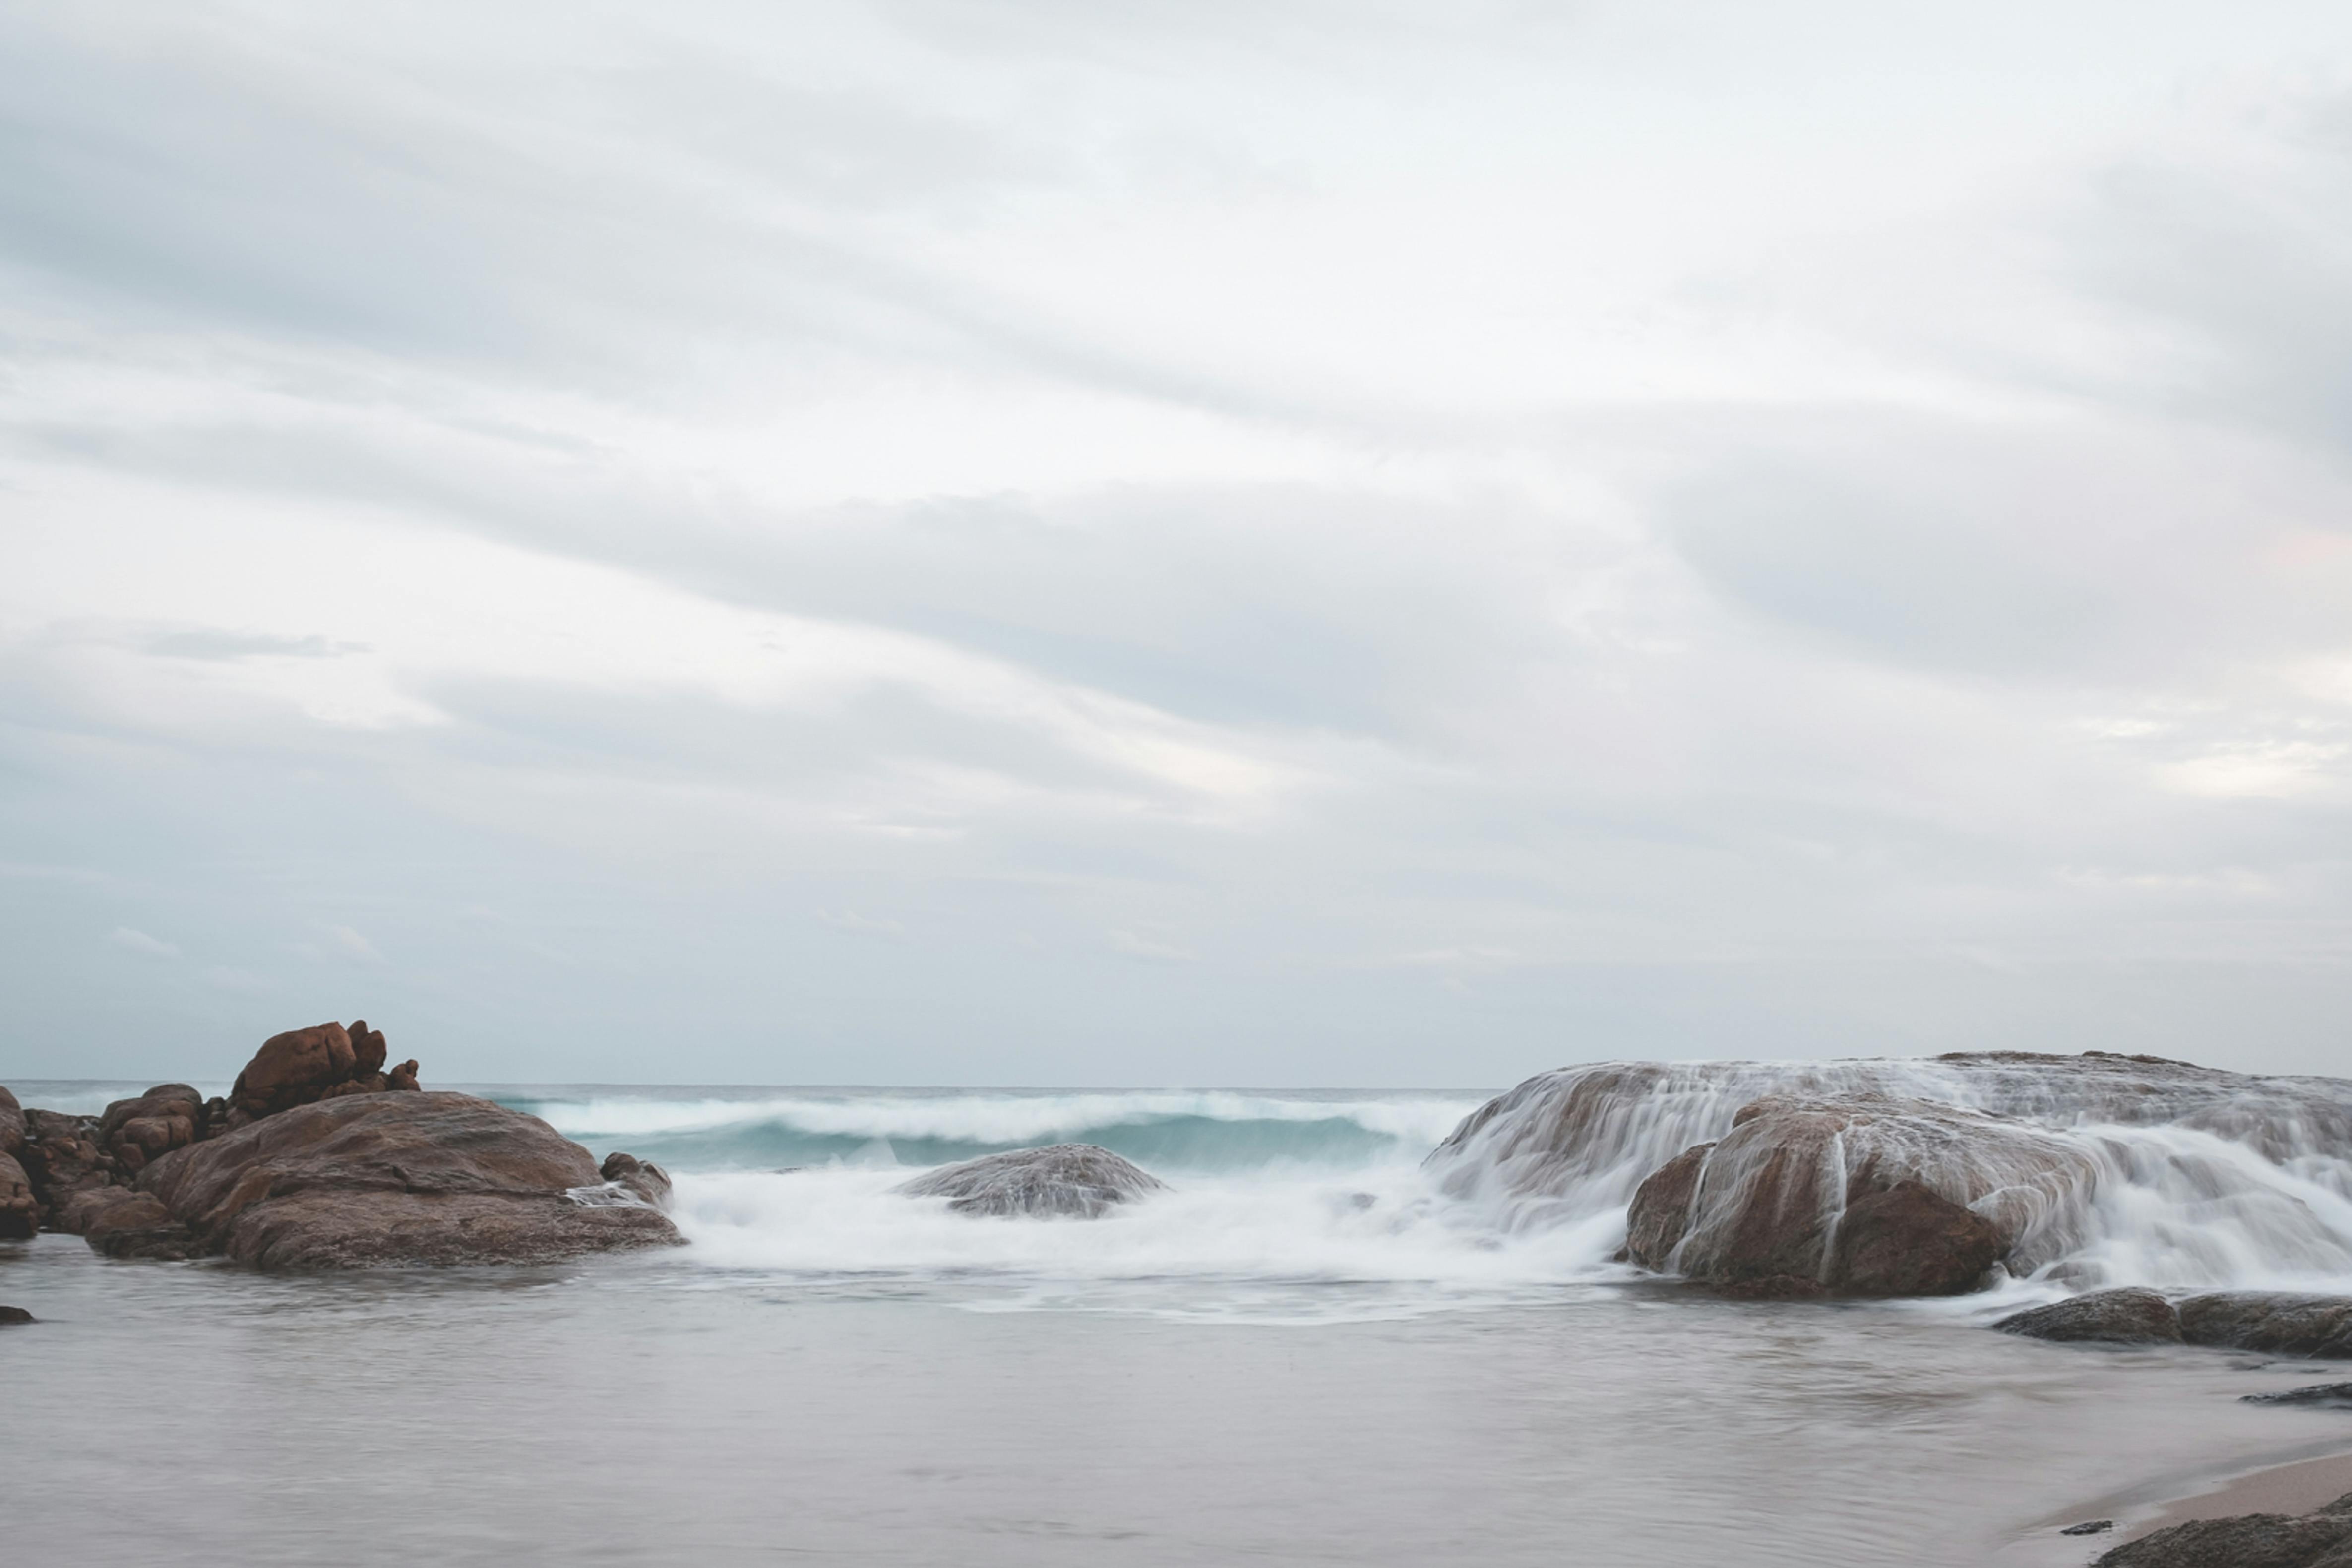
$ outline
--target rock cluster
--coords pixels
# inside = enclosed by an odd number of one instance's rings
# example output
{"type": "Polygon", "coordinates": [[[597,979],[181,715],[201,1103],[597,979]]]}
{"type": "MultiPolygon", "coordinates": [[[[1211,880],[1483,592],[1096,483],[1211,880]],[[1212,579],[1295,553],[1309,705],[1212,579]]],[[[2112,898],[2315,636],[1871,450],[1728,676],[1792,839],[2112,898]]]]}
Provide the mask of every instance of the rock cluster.
{"type": "Polygon", "coordinates": [[[2302,1517],[2264,1513],[2191,1521],[2157,1531],[2111,1550],[2097,1559],[2096,1568],[2346,1568],[2352,1563],[2352,1493],[2302,1517]]]}
{"type": "Polygon", "coordinates": [[[896,1191],[911,1197],[946,1197],[950,1211],[975,1216],[1057,1216],[1096,1218],[1115,1206],[1165,1189],[1165,1184],[1116,1154],[1095,1145],[1065,1144],[992,1155],[939,1169],[898,1186],[896,1191]]]}
{"type": "Polygon", "coordinates": [[[2179,1312],[2167,1298],[2152,1290],[2127,1288],[2093,1292],[2011,1314],[1991,1325],[2000,1332],[2061,1343],[2100,1343],[2123,1344],[2180,1343],[2183,1338],[2179,1312]]]}
{"type": "Polygon", "coordinates": [[[414,1060],[388,1068],[385,1035],[360,1022],[322,1024],[270,1037],[238,1075],[229,1095],[208,1102],[186,1083],[160,1084],[93,1117],[26,1109],[0,1088],[0,1239],[29,1237],[37,1228],[76,1232],[110,1257],[163,1259],[218,1256],[268,1269],[321,1269],[413,1263],[531,1262],[680,1239],[664,1214],[670,1182],[659,1168],[616,1153],[599,1169],[590,1154],[536,1118],[467,1095],[422,1092],[414,1060]],[[625,1190],[628,1201],[604,1206],[587,1195],[625,1190]]]}

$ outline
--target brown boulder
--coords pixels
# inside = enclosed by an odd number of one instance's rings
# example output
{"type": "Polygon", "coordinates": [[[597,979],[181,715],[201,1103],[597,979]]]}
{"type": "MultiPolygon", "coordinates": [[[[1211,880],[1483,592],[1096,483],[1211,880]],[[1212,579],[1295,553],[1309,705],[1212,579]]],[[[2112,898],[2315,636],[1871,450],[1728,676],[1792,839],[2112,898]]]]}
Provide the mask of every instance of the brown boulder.
{"type": "Polygon", "coordinates": [[[318,1099],[330,1088],[352,1077],[357,1059],[350,1036],[340,1023],[331,1022],[270,1037],[238,1076],[228,1099],[251,1117],[261,1118],[318,1099]]]}
{"type": "Polygon", "coordinates": [[[2327,1359],[2352,1359],[2352,1297],[2247,1291],[2202,1294],[2181,1301],[2179,1310],[2182,1338],[2189,1343],[2240,1349],[2266,1354],[2327,1359]]]}
{"type": "Polygon", "coordinates": [[[418,1092],[421,1087],[418,1077],[418,1063],[414,1058],[388,1070],[386,1076],[388,1090],[402,1092],[418,1092]]]}
{"type": "Polygon", "coordinates": [[[21,1165],[42,1207],[42,1224],[50,1228],[65,1228],[64,1215],[77,1195],[89,1188],[116,1186],[119,1169],[100,1144],[98,1119],[35,1109],[25,1112],[26,1135],[21,1165]]]}
{"type": "Polygon", "coordinates": [[[9,1326],[29,1324],[37,1321],[31,1312],[24,1309],[13,1306],[0,1305],[0,1324],[9,1326]]]}
{"type": "Polygon", "coordinates": [[[665,1217],[647,1207],[594,1206],[572,1196],[572,1189],[601,1187],[600,1171],[588,1153],[538,1119],[463,1093],[421,1092],[354,1095],[294,1107],[167,1155],[143,1170],[139,1182],[207,1249],[263,1269],[303,1270],[389,1265],[545,1262],[594,1251],[677,1242],[677,1232],[665,1217]]]}
{"type": "Polygon", "coordinates": [[[1628,1254],[1644,1265],[1741,1295],[1941,1295],[1970,1291],[2010,1252],[2021,1224],[2053,1197],[2091,1180],[2095,1174],[2079,1148],[2024,1124],[1928,1102],[1859,1093],[1822,1099],[1769,1096],[1740,1108],[1728,1133],[1715,1144],[1688,1149],[1643,1182],[1628,1211],[1628,1254]]]}
{"type": "Polygon", "coordinates": [[[2000,1332],[2055,1342],[2139,1344],[2183,1342],[2180,1316],[2169,1301],[2155,1291],[2139,1288],[2121,1288],[2088,1293],[2014,1313],[1991,1325],[2000,1332]]]}
{"type": "Polygon", "coordinates": [[[0,1085],[0,1154],[15,1158],[22,1155],[26,1135],[26,1121],[20,1103],[5,1087],[0,1085]]]}
{"type": "Polygon", "coordinates": [[[99,1120],[100,1143],[126,1177],[134,1174],[151,1160],[202,1138],[205,1130],[205,1099],[199,1092],[183,1083],[152,1086],[140,1097],[112,1103],[99,1120]]]}
{"type": "Polygon", "coordinates": [[[1626,1251],[1631,1260],[1655,1271],[1670,1271],[1673,1251],[1687,1232],[1704,1160],[1716,1145],[1712,1141],[1687,1149],[1646,1177],[1637,1188],[1629,1209],[1626,1251]]]}
{"type": "Polygon", "coordinates": [[[184,1260],[203,1255],[203,1249],[188,1228],[173,1219],[163,1203],[152,1194],[125,1187],[110,1187],[89,1191],[77,1197],[68,1217],[70,1228],[81,1233],[90,1247],[110,1257],[184,1260]]]}
{"type": "Polygon", "coordinates": [[[387,1059],[387,1047],[384,1034],[380,1030],[371,1030],[363,1020],[354,1019],[346,1031],[351,1040],[354,1055],[353,1076],[363,1077],[381,1073],[387,1059]]]}
{"type": "Polygon", "coordinates": [[[0,1153],[0,1239],[23,1239],[31,1238],[40,1227],[41,1205],[21,1164],[9,1155],[0,1153]]]}

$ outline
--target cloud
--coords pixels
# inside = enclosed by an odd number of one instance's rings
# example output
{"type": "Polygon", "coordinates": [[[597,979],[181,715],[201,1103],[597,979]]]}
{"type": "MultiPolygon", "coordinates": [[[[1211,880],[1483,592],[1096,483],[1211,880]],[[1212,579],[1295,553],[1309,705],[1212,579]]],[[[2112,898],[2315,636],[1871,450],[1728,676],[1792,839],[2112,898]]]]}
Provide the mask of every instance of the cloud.
{"type": "Polygon", "coordinates": [[[108,935],[106,940],[117,946],[152,957],[177,957],[181,951],[176,945],[163,941],[137,929],[126,926],[118,926],[108,935]]]}
{"type": "Polygon", "coordinates": [[[2105,19],[1997,5],[1969,16],[1394,7],[1079,5],[759,11],[687,4],[650,19],[447,6],[391,38],[328,10],[22,10],[0,23],[0,332],[11,370],[0,394],[0,820],[19,864],[0,880],[11,1037],[55,1041],[57,1071],[173,1030],[246,1037],[349,1004],[264,953],[368,961],[371,1017],[434,1033],[450,1075],[635,1078],[653,1070],[715,1081],[1499,1082],[1572,1055],[1808,1053],[2094,1043],[2273,1067],[2325,1065],[2352,984],[2343,841],[2352,612],[2343,93],[2269,62],[2345,57],[2321,11],[2105,19]],[[77,933],[113,926],[205,932],[210,983],[121,964],[77,933]]]}

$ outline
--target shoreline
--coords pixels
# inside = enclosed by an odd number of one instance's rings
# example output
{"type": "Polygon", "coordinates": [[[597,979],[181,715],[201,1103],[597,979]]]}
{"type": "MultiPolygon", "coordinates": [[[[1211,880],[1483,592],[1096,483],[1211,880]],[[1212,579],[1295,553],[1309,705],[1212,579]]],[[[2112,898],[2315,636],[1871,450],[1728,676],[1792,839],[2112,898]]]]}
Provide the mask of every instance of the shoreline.
{"type": "Polygon", "coordinates": [[[2352,1491],[2352,1427],[2289,1451],[2291,1457],[2275,1457],[2217,1472],[2208,1471],[2192,1481],[2158,1481],[2107,1493],[2023,1526],[1998,1555],[1999,1563],[2017,1568],[2080,1568],[2117,1547],[2184,1522],[2258,1513],[2303,1515],[2352,1491]],[[2084,1538],[2059,1535],[2065,1526],[2105,1518],[2116,1521],[2114,1530],[2084,1538]]]}

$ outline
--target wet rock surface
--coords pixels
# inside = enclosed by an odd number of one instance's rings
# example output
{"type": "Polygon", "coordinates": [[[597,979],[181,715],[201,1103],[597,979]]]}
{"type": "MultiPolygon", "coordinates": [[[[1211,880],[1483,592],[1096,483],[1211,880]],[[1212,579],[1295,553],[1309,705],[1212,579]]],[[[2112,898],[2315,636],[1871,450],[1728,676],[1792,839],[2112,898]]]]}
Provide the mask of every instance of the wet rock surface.
{"type": "Polygon", "coordinates": [[[1636,1263],[1742,1296],[1901,1296],[1952,1294],[1974,1289],[2008,1249],[2008,1239],[1995,1223],[1922,1178],[1946,1169],[1935,1157],[1962,1142],[2013,1144],[2027,1163],[2043,1142],[2032,1131],[1926,1103],[1858,1096],[1833,1102],[1769,1097],[1741,1109],[1723,1139],[1683,1152],[1637,1188],[1628,1216],[1628,1253],[1636,1263]]]}
{"type": "Polygon", "coordinates": [[[667,1173],[659,1166],[618,1151],[607,1155],[599,1168],[599,1175],[606,1185],[621,1188],[656,1208],[667,1208],[673,1186],[667,1173]]]}
{"type": "Polygon", "coordinates": [[[2307,1386],[2289,1391],[2247,1395],[2242,1397],[2242,1403],[2276,1406],[2331,1408],[2352,1408],[2352,1382],[2307,1386]]]}
{"type": "Polygon", "coordinates": [[[2136,1287],[2094,1292],[2011,1314],[1991,1325],[2000,1332],[2055,1342],[2143,1344],[2183,1342],[2179,1317],[2172,1303],[2158,1292],[2136,1287]]]}
{"type": "Polygon", "coordinates": [[[2113,1549],[2096,1560],[2096,1568],[2352,1568],[2352,1493],[2309,1514],[2299,1516],[2262,1513],[2189,1522],[2160,1531],[2113,1549]]]}
{"type": "Polygon", "coordinates": [[[37,1321],[31,1312],[19,1307],[0,1305],[0,1326],[29,1324],[37,1321]]]}
{"type": "Polygon", "coordinates": [[[601,1176],[590,1155],[538,1119],[463,1093],[421,1092],[345,1095],[294,1107],[167,1155],[142,1172],[138,1183],[205,1251],[263,1269],[301,1270],[395,1265],[547,1262],[595,1251],[674,1243],[680,1239],[668,1219],[650,1207],[587,1207],[566,1196],[571,1188],[597,1186],[601,1176]]]}
{"type": "Polygon", "coordinates": [[[1114,1207],[1165,1189],[1165,1184],[1116,1154],[1091,1145],[1059,1145],[992,1155],[942,1168],[895,1188],[908,1197],[947,1197],[950,1210],[975,1216],[1098,1217],[1114,1207]]]}
{"type": "Polygon", "coordinates": [[[2183,1338],[2188,1343],[2245,1350],[2267,1354],[2325,1359],[2352,1359],[2352,1297],[2233,1291],[2190,1297],[2178,1304],[2183,1338]]]}

